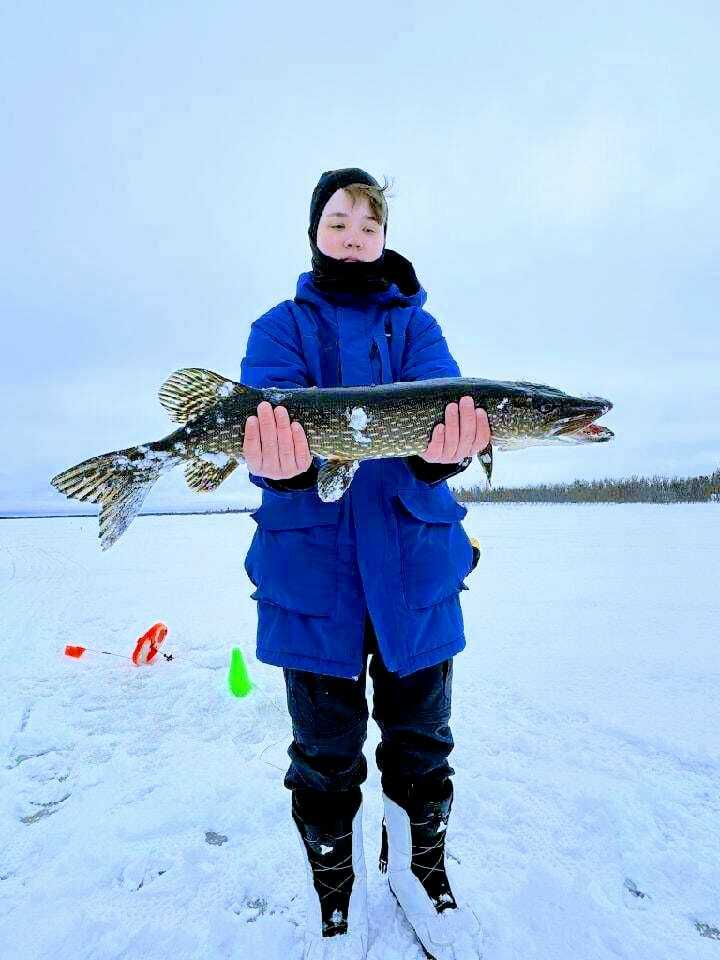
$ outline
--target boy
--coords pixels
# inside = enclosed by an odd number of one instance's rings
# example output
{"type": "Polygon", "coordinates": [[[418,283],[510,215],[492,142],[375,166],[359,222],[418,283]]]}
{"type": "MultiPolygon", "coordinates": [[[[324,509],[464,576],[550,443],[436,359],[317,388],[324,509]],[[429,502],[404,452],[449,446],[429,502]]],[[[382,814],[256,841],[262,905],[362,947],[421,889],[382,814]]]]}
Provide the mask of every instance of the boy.
{"type": "MultiPolygon", "coordinates": [[[[362,784],[368,772],[363,752],[368,716],[365,689],[367,656],[374,689],[373,714],[383,736],[375,758],[382,777],[384,808],[382,866],[387,868],[390,886],[428,956],[441,960],[479,958],[479,925],[471,908],[455,899],[444,869],[444,837],[452,803],[450,711],[453,657],[465,644],[459,594],[473,562],[472,547],[460,523],[466,512],[454,499],[444,480],[465,468],[491,441],[487,416],[465,397],[446,408],[445,423],[436,427],[426,450],[418,457],[363,461],[349,491],[336,503],[321,503],[314,486],[318,468],[300,423],[290,424],[286,409],[263,402],[246,426],[244,452],[253,482],[263,489],[263,505],[253,514],[258,526],[245,562],[258,604],[258,659],[283,667],[294,736],[285,786],[292,791],[292,811],[307,869],[308,899],[304,960],[361,960],[367,953],[366,877],[362,841],[362,784]]],[[[309,231],[313,271],[299,276],[296,299],[279,304],[253,324],[241,373],[241,382],[258,387],[351,386],[461,375],[435,320],[422,309],[426,296],[409,261],[385,247],[388,208],[376,179],[356,167],[324,172],[312,195],[309,231]]]]}

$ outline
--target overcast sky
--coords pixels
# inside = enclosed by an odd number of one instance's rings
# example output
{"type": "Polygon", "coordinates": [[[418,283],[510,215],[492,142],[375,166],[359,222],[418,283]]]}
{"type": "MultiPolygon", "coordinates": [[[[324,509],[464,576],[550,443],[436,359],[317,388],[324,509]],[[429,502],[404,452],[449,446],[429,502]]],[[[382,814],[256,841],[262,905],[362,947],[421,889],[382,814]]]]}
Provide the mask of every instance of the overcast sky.
{"type": "MultiPolygon", "coordinates": [[[[71,506],[48,485],[49,476],[89,456],[164,436],[172,427],[157,400],[157,388],[176,367],[201,365],[237,379],[251,321],[294,291],[298,274],[308,268],[307,211],[311,192],[322,170],[352,164],[394,178],[387,245],[410,257],[465,376],[534,381],[611,398],[616,408],[604,419],[617,439],[596,447],[544,447],[496,455],[495,481],[506,485],[637,474],[691,475],[719,467],[720,148],[720,8],[716,2],[402,2],[249,4],[233,2],[66,3],[2,4],[0,71],[0,316],[2,324],[0,510],[71,506]]],[[[147,506],[198,502],[178,472],[160,480],[147,506]]],[[[239,503],[249,496],[245,470],[239,470],[212,499],[239,503]]]]}

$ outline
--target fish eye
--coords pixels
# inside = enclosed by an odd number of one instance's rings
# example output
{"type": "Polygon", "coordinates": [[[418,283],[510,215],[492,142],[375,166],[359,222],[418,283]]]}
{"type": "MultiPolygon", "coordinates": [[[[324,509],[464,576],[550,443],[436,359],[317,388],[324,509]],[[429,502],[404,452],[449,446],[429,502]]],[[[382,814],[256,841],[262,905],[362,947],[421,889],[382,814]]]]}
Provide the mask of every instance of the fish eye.
{"type": "Polygon", "coordinates": [[[551,403],[542,403],[539,408],[541,413],[547,413],[552,411],[553,407],[551,403]]]}

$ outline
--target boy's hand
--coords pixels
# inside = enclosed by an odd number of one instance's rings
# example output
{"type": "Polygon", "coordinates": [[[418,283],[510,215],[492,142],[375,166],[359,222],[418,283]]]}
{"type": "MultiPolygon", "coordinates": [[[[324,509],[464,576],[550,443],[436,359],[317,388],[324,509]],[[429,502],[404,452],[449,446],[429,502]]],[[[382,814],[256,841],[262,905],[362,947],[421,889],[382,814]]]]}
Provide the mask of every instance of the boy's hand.
{"type": "Polygon", "coordinates": [[[456,463],[485,449],[490,442],[491,432],[486,412],[482,409],[475,409],[472,397],[466,395],[460,399],[459,405],[455,403],[448,403],[445,410],[445,423],[436,425],[426,450],[420,454],[421,458],[429,462],[444,463],[456,463]]]}
{"type": "Polygon", "coordinates": [[[243,454],[250,472],[256,475],[276,480],[288,479],[306,471],[312,463],[312,455],[309,450],[306,435],[303,426],[294,420],[291,425],[287,409],[283,406],[273,407],[268,401],[262,401],[257,408],[258,415],[248,417],[245,427],[243,446],[243,454]]]}

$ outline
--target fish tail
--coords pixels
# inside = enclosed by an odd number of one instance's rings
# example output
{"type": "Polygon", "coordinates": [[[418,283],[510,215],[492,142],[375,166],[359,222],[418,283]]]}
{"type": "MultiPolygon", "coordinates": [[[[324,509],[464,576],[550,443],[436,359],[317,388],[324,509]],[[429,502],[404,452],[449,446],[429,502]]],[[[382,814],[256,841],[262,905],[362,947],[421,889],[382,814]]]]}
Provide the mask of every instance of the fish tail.
{"type": "Polygon", "coordinates": [[[100,504],[100,521],[99,536],[102,550],[106,550],[122,535],[139,511],[149,491],[161,474],[176,464],[179,458],[162,451],[153,449],[153,445],[144,445],[108,453],[88,459],[58,474],[50,481],[55,488],[70,498],[100,504]]]}

